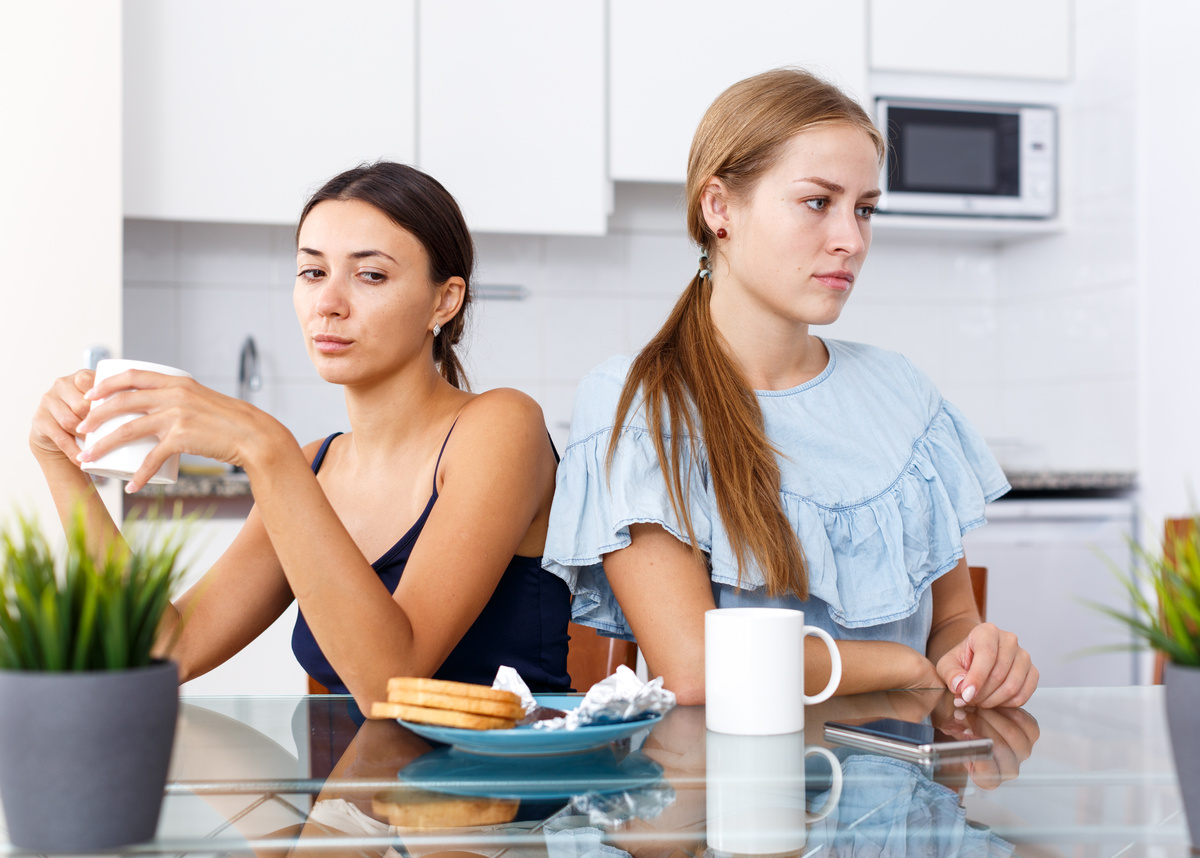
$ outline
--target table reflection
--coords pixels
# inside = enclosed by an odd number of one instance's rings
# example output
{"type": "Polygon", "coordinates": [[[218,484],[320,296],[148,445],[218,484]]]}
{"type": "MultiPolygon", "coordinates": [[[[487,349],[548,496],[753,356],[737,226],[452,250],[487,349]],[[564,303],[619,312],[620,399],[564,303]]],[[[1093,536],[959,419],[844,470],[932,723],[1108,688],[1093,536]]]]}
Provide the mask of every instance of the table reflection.
{"type": "Polygon", "coordinates": [[[761,855],[1027,855],[1187,854],[1184,823],[1163,726],[1160,689],[1043,689],[1026,710],[956,711],[948,695],[936,692],[892,692],[832,700],[807,710],[805,732],[783,737],[728,737],[706,732],[703,707],[676,708],[648,732],[611,746],[567,756],[499,758],[434,746],[392,721],[364,721],[348,697],[191,699],[184,704],[159,840],[138,852],[424,856],[458,851],[487,856],[552,855],[556,858],[682,858],[736,854],[761,855]],[[994,744],[992,756],[933,767],[824,742],[824,721],[861,722],[883,717],[925,721],[954,736],[989,736],[994,744]]]}

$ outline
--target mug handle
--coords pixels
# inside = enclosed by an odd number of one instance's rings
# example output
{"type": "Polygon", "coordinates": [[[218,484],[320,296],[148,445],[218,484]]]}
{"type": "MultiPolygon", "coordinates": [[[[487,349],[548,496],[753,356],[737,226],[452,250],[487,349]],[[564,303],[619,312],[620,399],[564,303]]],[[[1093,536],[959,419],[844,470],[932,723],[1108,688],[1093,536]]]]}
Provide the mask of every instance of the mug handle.
{"type": "Polygon", "coordinates": [[[811,746],[806,748],[804,754],[806,758],[813,754],[823,754],[827,759],[831,767],[832,784],[830,790],[829,795],[820,812],[816,813],[810,811],[806,811],[806,823],[810,824],[824,819],[835,809],[840,798],[843,780],[843,775],[840,763],[834,754],[826,748],[818,746],[811,746]]]}
{"type": "Polygon", "coordinates": [[[814,696],[804,695],[803,700],[805,706],[823,702],[833,695],[840,682],[842,671],[840,654],[834,640],[825,630],[815,626],[805,625],[802,632],[805,636],[814,635],[822,639],[825,643],[830,653],[831,663],[831,674],[828,686],[821,692],[814,696]]]}

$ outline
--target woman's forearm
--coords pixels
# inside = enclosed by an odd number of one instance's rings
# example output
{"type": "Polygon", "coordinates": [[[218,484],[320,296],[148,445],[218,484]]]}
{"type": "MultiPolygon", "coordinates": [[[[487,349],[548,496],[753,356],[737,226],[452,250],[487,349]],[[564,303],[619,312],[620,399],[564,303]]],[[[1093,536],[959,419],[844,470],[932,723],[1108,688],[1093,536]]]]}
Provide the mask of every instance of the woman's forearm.
{"type": "MultiPolygon", "coordinates": [[[[932,662],[920,653],[902,644],[888,641],[856,641],[839,640],[837,644],[842,663],[842,675],[835,694],[841,695],[909,688],[928,688],[941,686],[932,662]]],[[[831,661],[828,651],[821,641],[805,638],[805,692],[810,695],[819,693],[827,685],[831,672],[831,661]]]]}
{"type": "Polygon", "coordinates": [[[115,542],[124,542],[121,533],[98,494],[90,476],[63,455],[54,455],[34,449],[34,453],[51,493],[58,516],[64,528],[70,528],[75,515],[82,513],[88,537],[88,548],[96,555],[102,554],[115,542]]]}

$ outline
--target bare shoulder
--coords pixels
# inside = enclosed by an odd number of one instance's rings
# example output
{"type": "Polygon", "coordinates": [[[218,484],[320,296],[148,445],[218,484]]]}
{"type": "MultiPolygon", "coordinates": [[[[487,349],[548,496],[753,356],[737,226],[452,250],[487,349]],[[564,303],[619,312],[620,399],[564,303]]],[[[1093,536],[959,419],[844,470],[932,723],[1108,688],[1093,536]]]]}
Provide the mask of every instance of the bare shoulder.
{"type": "Polygon", "coordinates": [[[302,451],[306,461],[311,465],[323,444],[329,439],[325,438],[320,438],[302,446],[302,451]]]}
{"type": "Polygon", "coordinates": [[[496,388],[476,395],[463,409],[460,418],[460,424],[487,427],[497,430],[523,431],[533,427],[543,432],[545,420],[540,404],[526,393],[512,388],[496,388]]]}
{"type": "Polygon", "coordinates": [[[500,465],[500,460],[539,458],[542,451],[550,458],[548,436],[542,409],[532,397],[518,390],[506,388],[498,388],[478,394],[462,409],[449,444],[458,448],[455,458],[490,459],[500,465]]]}

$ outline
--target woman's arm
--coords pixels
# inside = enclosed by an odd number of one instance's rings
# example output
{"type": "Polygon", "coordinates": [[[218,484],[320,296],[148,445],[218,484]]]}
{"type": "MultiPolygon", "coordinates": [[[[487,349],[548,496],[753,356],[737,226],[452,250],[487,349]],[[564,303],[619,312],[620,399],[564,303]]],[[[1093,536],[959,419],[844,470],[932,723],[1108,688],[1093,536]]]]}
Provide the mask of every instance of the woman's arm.
{"type": "Polygon", "coordinates": [[[387,678],[399,675],[432,675],[482,610],[537,515],[548,511],[554,477],[554,464],[540,409],[531,399],[514,391],[489,391],[464,406],[443,458],[440,493],[393,598],[343,525],[312,472],[307,458],[283,425],[249,405],[203,388],[192,380],[135,372],[113,377],[88,395],[107,400],[88,419],[98,424],[116,413],[146,412],[94,446],[87,455],[92,458],[137,437],[156,435],[162,440],[129,485],[138,486],[173,452],[190,452],[243,466],[250,478],[265,536],[250,534],[251,548],[269,540],[289,585],[326,657],[365,711],[373,701],[385,699],[387,678]]]}
{"type": "MultiPolygon", "coordinates": [[[[664,676],[664,686],[674,691],[681,705],[704,703],[704,611],[715,608],[711,580],[703,564],[697,561],[690,548],[657,524],[634,524],[630,526],[631,545],[603,556],[604,571],[653,674],[664,676]]],[[[839,695],[898,688],[934,687],[942,685],[930,661],[921,654],[899,643],[866,641],[838,641],[843,673],[837,691],[839,695]]],[[[805,692],[815,694],[827,685],[831,669],[828,651],[822,643],[805,640],[805,692]]]]}
{"type": "Polygon", "coordinates": [[[1028,652],[1019,646],[1016,635],[1002,630],[990,623],[981,623],[973,598],[967,563],[965,556],[953,569],[935,581],[931,587],[933,602],[933,616],[927,651],[929,659],[937,665],[937,673],[948,688],[957,695],[956,705],[970,704],[982,707],[1022,706],[1037,688],[1038,672],[1028,652]]]}
{"type": "Polygon", "coordinates": [[[326,657],[366,712],[371,701],[386,699],[387,678],[403,675],[430,676],[436,671],[484,608],[535,519],[548,512],[555,467],[540,408],[531,399],[515,391],[491,391],[474,398],[462,411],[443,455],[438,498],[413,549],[396,592],[391,596],[330,508],[316,481],[301,481],[289,461],[262,468],[263,480],[255,483],[273,503],[259,502],[265,524],[303,612],[326,657]]]}
{"type": "Polygon", "coordinates": [[[90,402],[83,396],[92,386],[94,371],[82,370],[74,374],[57,379],[41,399],[33,417],[29,439],[30,447],[44,475],[63,527],[69,527],[71,518],[81,509],[84,516],[91,550],[101,554],[113,541],[122,539],[120,532],[96,492],[91,477],[80,468],[76,460],[80,451],[76,438],[80,422],[89,414],[90,402]]]}

